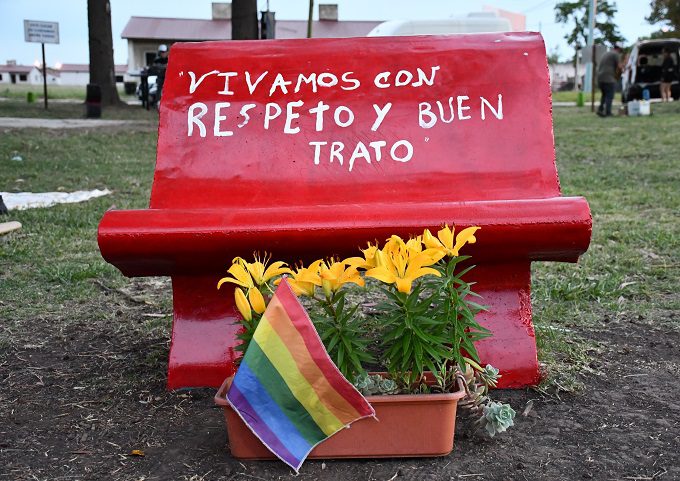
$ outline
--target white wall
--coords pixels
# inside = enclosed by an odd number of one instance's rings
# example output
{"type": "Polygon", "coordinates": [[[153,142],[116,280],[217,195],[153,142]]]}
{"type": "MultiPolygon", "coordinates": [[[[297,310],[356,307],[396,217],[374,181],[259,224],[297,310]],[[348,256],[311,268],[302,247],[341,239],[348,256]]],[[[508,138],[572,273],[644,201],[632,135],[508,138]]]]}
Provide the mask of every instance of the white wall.
{"type": "MultiPolygon", "coordinates": [[[[63,70],[60,74],[59,84],[64,85],[86,86],[89,82],[89,71],[82,71],[74,72],[76,71],[63,72],[63,70]]],[[[123,74],[116,73],[117,77],[118,76],[123,74]]],[[[120,82],[117,83],[120,84],[120,82]]]]}
{"type": "MultiPolygon", "coordinates": [[[[20,85],[27,85],[31,84],[31,80],[30,77],[32,73],[31,71],[30,73],[26,74],[28,78],[24,81],[20,80],[20,74],[15,74],[16,78],[16,80],[15,84],[20,85]]],[[[2,78],[0,81],[0,83],[5,84],[11,84],[11,74],[8,72],[2,72],[2,78]]]]}
{"type": "MultiPolygon", "coordinates": [[[[575,71],[574,63],[569,62],[564,63],[554,64],[549,65],[550,79],[552,90],[558,90],[561,85],[569,81],[574,79],[575,71]]],[[[579,83],[581,82],[583,77],[585,74],[585,67],[583,64],[579,64],[579,83]]]]}
{"type": "MultiPolygon", "coordinates": [[[[22,81],[19,73],[14,74],[16,78],[15,85],[41,85],[43,82],[42,72],[38,68],[33,67],[30,72],[26,74],[26,80],[22,81]]],[[[11,73],[7,72],[2,72],[1,75],[0,83],[5,84],[12,84],[11,79],[11,73]]],[[[52,85],[59,84],[59,78],[53,75],[48,72],[47,77],[47,82],[52,85]]]]}
{"type": "Polygon", "coordinates": [[[169,48],[174,41],[170,40],[161,41],[157,40],[152,41],[136,40],[128,40],[128,71],[132,73],[138,73],[143,67],[147,66],[145,59],[145,55],[147,52],[156,55],[159,44],[166,44],[169,48]]]}
{"type": "Polygon", "coordinates": [[[87,85],[89,82],[89,72],[60,72],[60,85],[87,85]]]}

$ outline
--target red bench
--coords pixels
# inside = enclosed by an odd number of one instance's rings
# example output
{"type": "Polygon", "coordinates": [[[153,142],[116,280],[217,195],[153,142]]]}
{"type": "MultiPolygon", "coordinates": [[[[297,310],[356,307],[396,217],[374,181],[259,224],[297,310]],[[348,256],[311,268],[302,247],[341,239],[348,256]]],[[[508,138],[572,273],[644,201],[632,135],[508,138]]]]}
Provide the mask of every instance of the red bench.
{"type": "Polygon", "coordinates": [[[157,161],[149,209],[107,212],[100,223],[98,240],[103,257],[128,276],[172,276],[174,316],[167,388],[218,386],[233,369],[237,312],[230,292],[214,288],[235,255],[247,257],[255,250],[272,252],[276,259],[309,261],[328,254],[356,255],[359,245],[394,234],[406,236],[455,222],[457,227],[481,225],[477,243],[465,248],[478,266],[471,275],[490,310],[479,318],[495,335],[479,343],[481,357],[502,370],[502,387],[534,385],[539,378],[530,301],[530,261],[542,260],[575,262],[590,244],[591,218],[588,203],[581,197],[562,197],[556,171],[546,53],[540,34],[502,33],[481,35],[192,43],[174,44],[170,55],[160,119],[157,161]]]}

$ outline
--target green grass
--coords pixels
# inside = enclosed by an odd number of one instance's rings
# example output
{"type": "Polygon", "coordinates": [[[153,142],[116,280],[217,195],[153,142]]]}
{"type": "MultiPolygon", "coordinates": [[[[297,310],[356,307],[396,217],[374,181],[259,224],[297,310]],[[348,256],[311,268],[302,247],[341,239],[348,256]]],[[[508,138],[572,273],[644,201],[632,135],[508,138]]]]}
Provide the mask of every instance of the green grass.
{"type": "Polygon", "coordinates": [[[533,296],[534,316],[542,359],[549,364],[553,381],[569,387],[578,384],[576,373],[586,369],[591,356],[597,354],[597,347],[586,340],[577,341],[570,332],[577,328],[601,328],[604,319],[640,318],[651,324],[679,322],[671,313],[680,309],[680,297],[677,292],[677,282],[680,272],[680,224],[677,219],[680,208],[680,159],[677,153],[676,133],[680,127],[680,104],[654,105],[652,117],[619,117],[600,119],[586,109],[564,108],[555,110],[556,158],[564,195],[583,195],[589,201],[593,216],[593,234],[590,248],[577,265],[536,262],[533,266],[533,296]]]}
{"type": "MultiPolygon", "coordinates": [[[[667,105],[653,104],[653,117],[599,119],[587,109],[556,108],[554,112],[557,165],[564,195],[585,195],[593,211],[594,225],[591,247],[578,264],[534,263],[532,284],[534,315],[541,360],[548,364],[551,385],[573,390],[594,355],[598,354],[598,344],[587,339],[587,331],[600,329],[604,319],[642,318],[646,323],[679,323],[673,315],[680,307],[677,285],[680,262],[680,194],[680,158],[677,154],[677,133],[680,129],[680,102],[667,105]]],[[[119,130],[62,131],[24,130],[4,131],[0,149],[0,191],[40,191],[109,188],[114,194],[84,203],[12,212],[11,219],[23,222],[23,230],[0,241],[0,317],[6,329],[0,331],[0,346],[13,322],[55,317],[55,313],[68,312],[68,319],[113,318],[100,284],[114,288],[129,286],[130,281],[101,259],[96,242],[97,223],[108,208],[146,208],[152,181],[156,142],[155,131],[119,130]],[[9,160],[15,153],[24,157],[22,163],[9,160]]],[[[0,116],[11,108],[12,102],[0,102],[0,116]]],[[[149,114],[138,107],[134,115],[149,114]]]]}
{"type": "Polygon", "coordinates": [[[23,228],[8,239],[0,240],[0,319],[17,320],[49,316],[68,308],[74,317],[89,315],[85,305],[91,299],[98,299],[102,294],[91,280],[97,279],[108,285],[122,285],[126,282],[117,270],[103,261],[99,253],[96,240],[97,225],[105,211],[114,205],[119,208],[142,208],[147,206],[154,165],[156,134],[152,131],[141,132],[129,131],[122,132],[88,131],[60,131],[25,129],[5,132],[0,148],[3,170],[0,179],[0,191],[41,191],[97,189],[109,188],[114,194],[83,203],[11,212],[10,219],[22,222],[23,228]],[[24,157],[22,162],[9,160],[15,152],[24,157]]]}
{"type": "Polygon", "coordinates": [[[552,92],[552,97],[554,102],[577,102],[577,91],[561,91],[559,92],[552,92]]]}
{"type": "MultiPolygon", "coordinates": [[[[37,102],[42,102],[44,95],[44,89],[42,84],[30,85],[0,84],[0,98],[4,98],[25,101],[27,97],[27,92],[33,92],[37,102]]],[[[79,86],[63,85],[47,85],[48,95],[48,99],[70,99],[85,100],[86,94],[86,85],[79,86]]],[[[121,98],[126,97],[122,86],[118,86],[119,94],[121,98]]]]}
{"type": "MultiPolygon", "coordinates": [[[[62,119],[85,118],[85,105],[81,102],[72,102],[66,103],[48,102],[48,109],[45,110],[43,102],[28,103],[24,101],[12,100],[0,101],[0,117],[40,118],[55,119],[62,119]]],[[[129,105],[123,105],[119,107],[103,107],[101,119],[118,120],[148,120],[156,123],[158,118],[158,113],[155,109],[145,110],[141,106],[129,105]]]]}
{"type": "MultiPolygon", "coordinates": [[[[560,92],[552,92],[552,98],[554,102],[569,102],[576,103],[577,101],[578,92],[574,91],[562,91],[560,92]]],[[[585,106],[589,108],[591,101],[591,93],[583,93],[584,98],[585,106]]],[[[599,90],[596,90],[595,95],[595,100],[596,108],[599,103],[600,98],[600,94],[599,90]]],[[[620,93],[616,93],[614,101],[616,102],[620,101],[620,93]]]]}

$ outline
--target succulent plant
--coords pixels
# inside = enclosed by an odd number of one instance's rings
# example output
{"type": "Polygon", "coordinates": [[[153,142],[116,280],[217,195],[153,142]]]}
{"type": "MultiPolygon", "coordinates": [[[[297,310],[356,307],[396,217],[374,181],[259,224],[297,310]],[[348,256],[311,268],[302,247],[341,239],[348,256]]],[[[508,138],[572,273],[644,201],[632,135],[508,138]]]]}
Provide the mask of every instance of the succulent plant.
{"type": "Polygon", "coordinates": [[[366,373],[362,373],[356,377],[353,384],[364,395],[380,395],[395,394],[399,392],[398,384],[394,380],[383,377],[379,374],[370,375],[366,373]]]}
{"type": "Polygon", "coordinates": [[[496,436],[494,435],[505,431],[514,424],[515,411],[507,404],[492,401],[483,407],[483,418],[485,422],[485,428],[491,437],[496,436]]]}
{"type": "Polygon", "coordinates": [[[381,394],[393,394],[397,393],[399,389],[397,384],[394,380],[390,379],[382,378],[378,383],[378,389],[381,394]]]}

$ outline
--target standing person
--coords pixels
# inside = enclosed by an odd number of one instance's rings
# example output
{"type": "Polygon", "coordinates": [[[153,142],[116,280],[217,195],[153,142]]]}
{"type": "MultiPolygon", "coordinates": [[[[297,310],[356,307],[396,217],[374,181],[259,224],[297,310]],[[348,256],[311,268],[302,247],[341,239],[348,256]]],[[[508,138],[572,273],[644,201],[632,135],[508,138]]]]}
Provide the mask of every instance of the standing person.
{"type": "Polygon", "coordinates": [[[675,79],[676,67],[675,63],[668,49],[664,47],[663,51],[663,59],[661,67],[661,97],[664,102],[669,102],[671,98],[671,82],[675,79]]]}
{"type": "Polygon", "coordinates": [[[162,43],[158,48],[158,52],[152,63],[150,73],[157,75],[156,83],[157,87],[156,99],[160,102],[168,60],[168,46],[162,43]]]}
{"type": "Polygon", "coordinates": [[[621,70],[621,57],[622,47],[617,44],[614,48],[603,55],[597,69],[597,81],[602,94],[601,101],[597,113],[598,116],[602,117],[611,116],[612,104],[615,93],[618,76],[621,70]]]}

